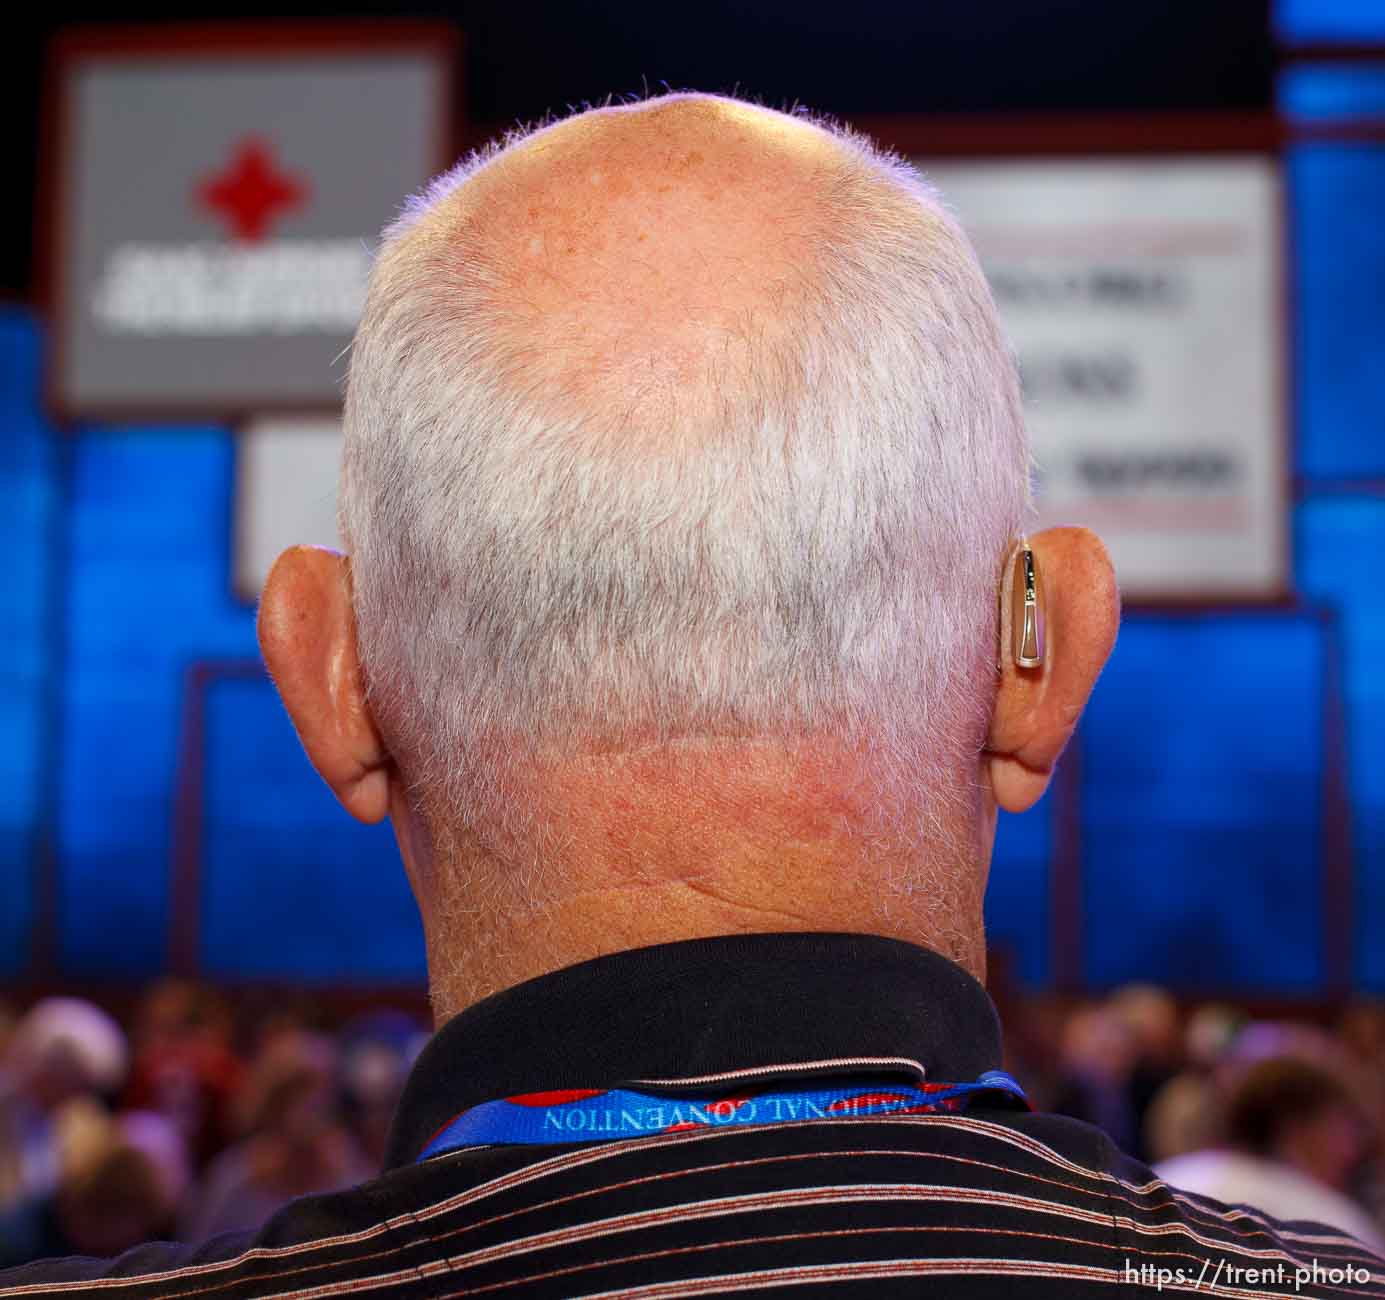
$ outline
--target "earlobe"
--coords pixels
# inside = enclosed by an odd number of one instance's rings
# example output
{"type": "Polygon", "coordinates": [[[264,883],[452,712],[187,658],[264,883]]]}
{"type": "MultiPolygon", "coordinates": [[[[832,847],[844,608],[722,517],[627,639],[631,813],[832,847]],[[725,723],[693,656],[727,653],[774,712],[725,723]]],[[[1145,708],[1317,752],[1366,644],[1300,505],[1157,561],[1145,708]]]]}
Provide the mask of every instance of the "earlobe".
{"type": "Polygon", "coordinates": [[[1019,562],[1007,565],[1002,592],[1000,678],[988,744],[982,757],[988,782],[997,805],[1012,813],[1027,810],[1042,796],[1114,643],[1119,620],[1119,595],[1109,558],[1098,537],[1083,528],[1052,528],[1032,539],[1037,581],[1035,618],[1044,620],[1043,655],[1024,654],[1024,638],[1025,596],[1019,562]]]}
{"type": "Polygon", "coordinates": [[[299,546],[282,553],[271,572],[262,596],[257,625],[262,654],[310,762],[349,813],[367,823],[379,822],[389,810],[390,760],[369,710],[356,645],[346,558],[327,549],[299,546]]]}

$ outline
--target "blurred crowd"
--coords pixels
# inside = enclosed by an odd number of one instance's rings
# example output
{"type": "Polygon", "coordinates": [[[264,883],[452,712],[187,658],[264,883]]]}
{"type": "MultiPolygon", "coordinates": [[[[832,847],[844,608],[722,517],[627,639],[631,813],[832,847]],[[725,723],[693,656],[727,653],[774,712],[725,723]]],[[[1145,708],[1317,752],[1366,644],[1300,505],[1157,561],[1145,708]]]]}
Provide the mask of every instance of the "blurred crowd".
{"type": "Polygon", "coordinates": [[[1147,1163],[1170,1185],[1230,1204],[1249,1204],[1281,1220],[1307,1219],[1341,1228],[1385,1253],[1385,1003],[1357,1002],[1325,1020],[1255,1018],[1244,1009],[1224,1002],[1182,1007],[1165,989],[1134,984],[1095,1001],[1028,1003],[1004,1016],[1011,1066],[1039,1108],[1082,1119],[1105,1130],[1116,1146],[1147,1163]]]}
{"type": "Polygon", "coordinates": [[[148,1239],[203,1240],[224,1232],[255,1227],[298,1196],[344,1189],[379,1174],[392,1113],[409,1069],[429,1033],[420,1015],[396,1009],[371,1009],[328,1029],[328,1015],[313,1006],[239,1008],[215,991],[175,980],[154,985],[123,1025],[93,1002],[67,997],[46,997],[17,1015],[0,1009],[0,1267],[57,1255],[113,1255],[148,1239]]]}
{"type": "MultiPolygon", "coordinates": [[[[111,1255],[149,1239],[202,1240],[226,1231],[256,1227],[295,1197],[347,1188],[379,1172],[393,1108],[428,1031],[419,1010],[375,1009],[334,1022],[325,1012],[269,1004],[249,1009],[208,988],[171,980],[153,986],[122,1024],[91,1001],[53,996],[0,1015],[0,1267],[56,1254],[111,1255]]],[[[1333,1020],[1259,1019],[1230,1004],[1183,1006],[1161,988],[1134,985],[1098,999],[1002,998],[1010,1068],[1026,1085],[1036,1106],[1096,1123],[1122,1149],[1150,1163],[1173,1185],[1235,1204],[1253,1204],[1278,1218],[1328,1222],[1385,1251],[1385,1004],[1352,1005],[1333,1020]]]]}

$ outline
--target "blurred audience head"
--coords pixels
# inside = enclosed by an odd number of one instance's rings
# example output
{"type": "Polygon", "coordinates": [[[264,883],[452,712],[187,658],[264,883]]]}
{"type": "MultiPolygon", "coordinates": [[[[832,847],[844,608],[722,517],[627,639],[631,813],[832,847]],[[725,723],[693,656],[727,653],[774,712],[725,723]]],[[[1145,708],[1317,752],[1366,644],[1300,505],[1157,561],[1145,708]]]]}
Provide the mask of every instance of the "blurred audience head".
{"type": "Polygon", "coordinates": [[[128,1110],[120,1113],[115,1121],[121,1137],[127,1144],[142,1153],[149,1161],[156,1172],[162,1200],[169,1208],[169,1212],[181,1202],[191,1186],[193,1172],[186,1141],[176,1125],[165,1116],[150,1111],[128,1110]]]}
{"type": "Polygon", "coordinates": [[[1064,1068],[1072,1074],[1112,1084],[1122,1084],[1129,1077],[1138,1057],[1139,1043],[1128,1024],[1107,1005],[1081,1007],[1070,1016],[1064,1028],[1061,1051],[1064,1068]]]}
{"type": "Polygon", "coordinates": [[[267,1039],[251,1066],[247,1085],[241,1099],[240,1118],[242,1133],[256,1137],[271,1135],[291,1140],[306,1140],[336,1118],[336,1083],[338,1066],[335,1047],[327,1036],[299,1030],[284,1030],[267,1039]]]}
{"type": "Polygon", "coordinates": [[[0,1065],[4,1062],[7,1056],[9,1043],[18,1019],[11,1005],[4,1000],[0,998],[0,1065]]]}
{"type": "Polygon", "coordinates": [[[113,1256],[141,1242],[170,1233],[177,1208],[190,1183],[190,1169],[181,1137],[167,1120],[148,1112],[130,1112],[116,1117],[88,1103],[76,1102],[64,1109],[60,1134],[61,1172],[54,1199],[54,1213],[72,1252],[96,1256],[113,1256]]]}
{"type": "Polygon", "coordinates": [[[1209,1069],[1222,1059],[1239,1033],[1245,1021],[1244,1013],[1225,1004],[1209,1003],[1198,1007],[1189,1017],[1184,1036],[1185,1055],[1191,1064],[1200,1069],[1209,1069]]]}
{"type": "Polygon", "coordinates": [[[207,987],[189,980],[166,978],[154,983],[142,999],[135,1019],[133,1038],[137,1051],[154,1049],[170,1043],[184,1044],[191,1040],[224,1043],[231,1038],[231,1015],[224,999],[207,987]]]}
{"type": "Polygon", "coordinates": [[[231,1047],[231,1017],[224,999],[211,990],[188,981],[167,979],[156,982],[140,1002],[134,1021],[135,1058],[124,1097],[126,1105],[155,1111],[167,1117],[180,1130],[199,1167],[225,1142],[231,1127],[231,1100],[238,1090],[244,1068],[231,1047]]]}
{"type": "Polygon", "coordinates": [[[389,1128],[411,1066],[427,1037],[413,1017],[395,1011],[377,1011],[358,1017],[345,1025],[338,1035],[340,1058],[340,1091],[345,1118],[372,1167],[383,1164],[389,1128]]]}
{"type": "Polygon", "coordinates": [[[1226,1138],[1231,1145],[1250,1154],[1280,1161],[1338,1191],[1346,1191],[1371,1148],[1371,1133],[1367,1120],[1350,1088],[1333,1072],[1294,1056],[1263,1059],[1246,1071],[1228,1099],[1226,1110],[1226,1138]]]}
{"type": "Polygon", "coordinates": [[[1151,1064],[1172,1065],[1180,1059],[1182,1052],[1180,1016],[1177,1003],[1167,990],[1152,984],[1130,984],[1116,990],[1107,1001],[1108,1008],[1126,1027],[1130,1033],[1139,1061],[1151,1064]]]}
{"type": "Polygon", "coordinates": [[[129,1059],[126,1037],[114,1019],[92,1003],[78,998],[52,997],[39,1001],[20,1019],[10,1038],[6,1066],[21,1090],[42,1109],[52,1109],[72,1097],[88,1093],[112,1095],[125,1080],[129,1059]]]}
{"type": "Polygon", "coordinates": [[[1376,1064],[1380,1069],[1379,1080],[1385,1088],[1385,1001],[1360,1000],[1347,1007],[1337,1024],[1337,1037],[1363,1064],[1376,1064]]]}
{"type": "Polygon", "coordinates": [[[1224,1097],[1214,1082],[1205,1073],[1189,1071],[1172,1078],[1155,1094],[1144,1116],[1142,1136],[1148,1161],[1154,1163],[1218,1145],[1224,1138],[1224,1097]]]}

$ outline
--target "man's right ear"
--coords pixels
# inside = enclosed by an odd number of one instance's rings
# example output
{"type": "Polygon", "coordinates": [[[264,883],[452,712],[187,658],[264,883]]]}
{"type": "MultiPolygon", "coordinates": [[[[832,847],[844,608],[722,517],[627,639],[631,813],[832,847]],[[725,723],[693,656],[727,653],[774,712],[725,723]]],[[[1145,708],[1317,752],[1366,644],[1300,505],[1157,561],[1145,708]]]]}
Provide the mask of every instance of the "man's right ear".
{"type": "Polygon", "coordinates": [[[348,812],[361,821],[374,824],[389,812],[392,763],[368,707],[357,649],[347,558],[326,548],[295,546],[284,552],[275,563],[261,597],[257,627],[262,654],[310,762],[348,812]]]}
{"type": "Polygon", "coordinates": [[[1024,607],[1015,590],[1017,562],[1014,556],[1008,561],[1001,598],[1000,679],[983,765],[997,805],[1009,812],[1023,812],[1040,799],[1116,640],[1121,603],[1112,565],[1101,541],[1083,528],[1053,528],[1029,539],[1038,576],[1037,597],[1043,624],[1042,656],[1036,665],[1016,650],[1021,640],[1015,623],[1024,607]]]}

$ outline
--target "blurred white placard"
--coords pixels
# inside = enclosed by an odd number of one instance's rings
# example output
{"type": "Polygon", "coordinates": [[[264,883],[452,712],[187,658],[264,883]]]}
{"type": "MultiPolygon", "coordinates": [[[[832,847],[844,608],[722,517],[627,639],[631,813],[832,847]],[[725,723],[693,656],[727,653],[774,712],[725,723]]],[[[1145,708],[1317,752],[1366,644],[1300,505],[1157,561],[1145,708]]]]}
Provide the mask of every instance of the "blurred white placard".
{"type": "Polygon", "coordinates": [[[1024,377],[1026,410],[1038,471],[1039,524],[1075,523],[1090,526],[1107,541],[1126,599],[1271,599],[1287,592],[1285,404],[1279,168],[1269,155],[1231,157],[941,162],[913,159],[966,227],[986,270],[1024,377]]]}
{"type": "Polygon", "coordinates": [[[238,430],[233,585],[241,599],[256,600],[275,559],[286,548],[299,542],[342,548],[336,524],[337,480],[341,462],[342,428],[340,420],[332,417],[262,416],[250,420],[238,430]]]}

